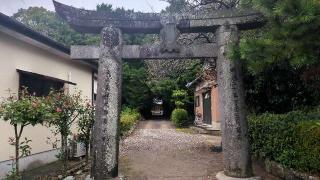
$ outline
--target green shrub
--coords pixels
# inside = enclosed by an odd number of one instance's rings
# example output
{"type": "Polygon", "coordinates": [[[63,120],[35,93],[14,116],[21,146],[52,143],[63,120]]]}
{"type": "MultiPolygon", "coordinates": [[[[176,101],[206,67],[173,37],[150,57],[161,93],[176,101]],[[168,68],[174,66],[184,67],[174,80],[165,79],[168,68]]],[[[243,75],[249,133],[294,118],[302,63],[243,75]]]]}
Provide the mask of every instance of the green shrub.
{"type": "Polygon", "coordinates": [[[263,159],[270,159],[288,167],[302,171],[316,172],[320,172],[320,115],[319,111],[306,112],[297,111],[286,114],[278,115],[268,113],[258,116],[249,116],[249,127],[251,146],[251,150],[254,155],[263,159]]]}
{"type": "Polygon", "coordinates": [[[139,121],[139,120],[141,116],[138,110],[127,107],[124,107],[122,111],[120,117],[120,136],[122,136],[131,129],[136,122],[139,121]]]}
{"type": "Polygon", "coordinates": [[[176,109],[172,112],[171,117],[171,119],[175,126],[178,127],[183,127],[187,125],[188,125],[188,114],[186,110],[184,109],[176,109]]]}

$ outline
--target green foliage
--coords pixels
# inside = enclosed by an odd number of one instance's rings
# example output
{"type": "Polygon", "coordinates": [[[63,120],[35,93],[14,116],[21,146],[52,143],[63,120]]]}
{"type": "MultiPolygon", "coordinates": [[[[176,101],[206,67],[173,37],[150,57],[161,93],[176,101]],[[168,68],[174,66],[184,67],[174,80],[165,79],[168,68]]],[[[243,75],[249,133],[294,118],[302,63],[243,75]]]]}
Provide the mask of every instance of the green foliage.
{"type": "Polygon", "coordinates": [[[122,96],[123,104],[126,106],[137,108],[139,110],[147,109],[150,105],[148,102],[152,101],[152,96],[149,88],[147,84],[148,78],[147,70],[146,69],[143,62],[137,62],[133,63],[124,63],[123,66],[123,75],[122,96]]]}
{"type": "Polygon", "coordinates": [[[275,0],[271,1],[265,0],[242,0],[244,5],[253,7],[261,11],[266,15],[268,22],[267,26],[262,29],[249,32],[240,40],[240,53],[242,58],[248,61],[250,70],[255,72],[260,70],[267,65],[287,60],[293,65],[299,67],[303,65],[308,65],[308,66],[319,63],[320,38],[315,32],[320,32],[320,19],[319,15],[320,9],[320,2],[317,0],[275,0]]]}
{"type": "Polygon", "coordinates": [[[187,0],[167,0],[165,1],[169,3],[169,4],[168,8],[167,6],[164,12],[177,13],[182,11],[185,7],[187,3],[187,0]]]}
{"type": "Polygon", "coordinates": [[[138,110],[127,107],[124,107],[121,113],[120,118],[120,136],[122,136],[130,130],[134,125],[136,123],[140,120],[141,116],[138,110]]]}
{"type": "Polygon", "coordinates": [[[48,121],[49,125],[51,125],[55,127],[60,132],[62,136],[68,136],[70,132],[70,127],[73,122],[78,118],[82,110],[82,107],[83,101],[81,98],[81,92],[77,92],[72,94],[68,93],[66,93],[63,88],[62,90],[52,91],[49,94],[46,99],[47,99],[47,103],[50,105],[52,116],[53,118],[48,121]]]}
{"type": "Polygon", "coordinates": [[[82,106],[82,108],[80,111],[79,117],[77,123],[78,133],[79,131],[78,137],[78,141],[84,143],[86,152],[86,162],[88,163],[89,150],[91,139],[91,130],[92,130],[95,118],[95,109],[91,104],[90,102],[86,102],[86,104],[82,106]]]}
{"type": "Polygon", "coordinates": [[[188,113],[185,109],[174,109],[171,115],[171,119],[175,126],[178,127],[184,127],[188,125],[189,124],[189,120],[188,113]]]}
{"type": "Polygon", "coordinates": [[[30,145],[28,144],[33,141],[31,140],[26,137],[25,137],[23,141],[21,142],[20,143],[19,147],[21,156],[19,157],[24,157],[30,155],[31,153],[31,149],[32,149],[30,145]]]}
{"type": "Polygon", "coordinates": [[[10,94],[10,96],[3,101],[2,102],[0,108],[0,117],[1,117],[6,121],[10,121],[11,126],[12,125],[18,125],[18,124],[22,126],[32,125],[33,126],[40,123],[43,123],[46,117],[47,118],[48,117],[47,110],[48,110],[48,106],[44,103],[43,104],[44,100],[42,97],[37,97],[29,94],[25,88],[24,90],[23,90],[19,93],[19,97],[14,95],[10,94]]]}
{"type": "Polygon", "coordinates": [[[99,44],[99,39],[100,39],[98,35],[89,35],[78,33],[71,29],[68,24],[53,12],[46,9],[42,7],[31,7],[27,9],[20,9],[17,13],[12,16],[22,23],[43,34],[57,41],[66,45],[80,45],[99,44]]]}
{"type": "Polygon", "coordinates": [[[320,154],[320,112],[318,111],[305,112],[301,111],[296,111],[286,114],[277,115],[268,113],[258,116],[249,116],[249,127],[251,146],[251,150],[254,155],[263,159],[270,159],[288,167],[303,171],[319,172],[320,168],[320,164],[319,160],[320,154]]]}
{"type": "Polygon", "coordinates": [[[320,99],[320,95],[319,90],[316,86],[313,87],[305,83],[305,81],[301,77],[302,74],[304,74],[304,69],[298,69],[289,64],[287,61],[283,61],[276,64],[270,65],[261,72],[257,73],[253,75],[248,73],[245,78],[246,100],[247,105],[250,111],[257,113],[271,112],[276,113],[285,113],[293,110],[297,110],[302,108],[306,106],[314,106],[318,104],[320,99]]]}
{"type": "Polygon", "coordinates": [[[170,78],[163,78],[165,79],[157,80],[152,80],[148,82],[148,86],[149,86],[153,96],[159,98],[163,100],[163,104],[164,110],[165,115],[169,117],[170,115],[169,113],[174,109],[174,105],[171,100],[172,100],[172,96],[171,98],[173,88],[174,89],[177,89],[177,85],[174,79],[170,78]]]}
{"type": "Polygon", "coordinates": [[[312,83],[308,83],[303,76],[308,72],[313,71],[320,63],[320,54],[318,53],[320,49],[320,38],[315,32],[320,32],[320,1],[316,0],[241,0],[242,6],[257,9],[265,14],[267,21],[266,26],[260,29],[252,30],[243,32],[238,48],[233,48],[231,55],[232,59],[241,59],[245,61],[248,73],[246,78],[247,102],[253,112],[260,113],[266,112],[283,113],[298,109],[305,106],[312,106],[319,105],[320,99],[319,87],[314,84],[319,84],[320,74],[316,71],[309,77],[312,77],[312,83]]]}
{"type": "Polygon", "coordinates": [[[9,172],[3,180],[22,180],[22,177],[19,175],[18,174],[14,166],[14,163],[12,163],[12,170],[10,171],[9,172]]]}
{"type": "Polygon", "coordinates": [[[180,102],[176,102],[178,106],[182,106],[188,110],[189,112],[193,112],[193,89],[190,88],[188,89],[185,87],[187,83],[192,81],[196,78],[198,73],[200,72],[202,65],[203,64],[199,61],[195,61],[189,64],[184,64],[182,69],[180,70],[171,72],[171,73],[164,78],[159,79],[155,80],[151,80],[147,83],[153,95],[156,97],[163,99],[164,103],[165,113],[167,113],[166,115],[170,116],[172,111],[175,107],[176,104],[174,99],[172,96],[172,92],[175,90],[181,90],[185,92],[186,92],[186,96],[180,102]]]}
{"type": "Polygon", "coordinates": [[[187,91],[185,90],[174,90],[172,93],[172,98],[175,104],[176,108],[184,108],[185,105],[187,101],[187,91]]]}

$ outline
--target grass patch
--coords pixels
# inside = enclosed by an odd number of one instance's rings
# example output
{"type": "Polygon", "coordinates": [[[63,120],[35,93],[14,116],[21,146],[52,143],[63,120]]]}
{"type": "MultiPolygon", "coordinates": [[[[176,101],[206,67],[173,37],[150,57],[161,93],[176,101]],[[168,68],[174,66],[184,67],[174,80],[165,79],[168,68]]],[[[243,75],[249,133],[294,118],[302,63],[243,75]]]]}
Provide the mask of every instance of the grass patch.
{"type": "Polygon", "coordinates": [[[195,134],[195,131],[189,128],[176,128],[176,131],[179,132],[185,133],[188,134],[195,134]]]}

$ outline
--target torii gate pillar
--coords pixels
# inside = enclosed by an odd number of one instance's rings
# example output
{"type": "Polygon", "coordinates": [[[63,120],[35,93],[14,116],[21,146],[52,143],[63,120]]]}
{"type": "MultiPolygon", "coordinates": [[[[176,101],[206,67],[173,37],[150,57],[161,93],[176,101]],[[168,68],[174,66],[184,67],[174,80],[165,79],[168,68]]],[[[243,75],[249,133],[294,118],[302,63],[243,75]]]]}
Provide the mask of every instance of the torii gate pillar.
{"type": "Polygon", "coordinates": [[[98,75],[98,92],[96,106],[96,118],[93,129],[93,149],[92,154],[93,166],[91,176],[98,180],[107,179],[118,176],[118,165],[119,143],[119,123],[121,107],[122,60],[121,56],[122,48],[122,34],[120,29],[109,26],[102,29],[101,36],[100,53],[98,75]]]}
{"type": "Polygon", "coordinates": [[[230,47],[237,44],[239,40],[239,32],[237,26],[231,25],[227,23],[219,27],[216,32],[218,47],[217,70],[217,74],[219,89],[219,108],[221,116],[221,126],[224,166],[224,172],[217,173],[217,177],[219,180],[226,179],[236,179],[240,178],[257,179],[254,177],[252,178],[252,173],[251,160],[249,148],[247,124],[246,115],[243,83],[242,76],[242,65],[241,60],[232,60],[228,58],[230,47]]]}

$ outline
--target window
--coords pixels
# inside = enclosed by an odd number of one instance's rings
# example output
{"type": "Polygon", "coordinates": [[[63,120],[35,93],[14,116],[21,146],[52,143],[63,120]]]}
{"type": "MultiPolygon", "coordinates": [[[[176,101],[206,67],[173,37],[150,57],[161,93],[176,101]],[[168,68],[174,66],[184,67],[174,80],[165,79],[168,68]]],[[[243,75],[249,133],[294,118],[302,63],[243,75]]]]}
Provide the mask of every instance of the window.
{"type": "Polygon", "coordinates": [[[92,89],[93,87],[92,91],[92,95],[94,97],[92,97],[94,105],[96,103],[97,97],[97,87],[98,89],[97,85],[98,87],[97,83],[98,85],[97,80],[97,75],[95,74],[93,74],[93,82],[92,87],[93,85],[92,89]]]}
{"type": "Polygon", "coordinates": [[[196,96],[195,101],[195,106],[198,107],[200,106],[200,97],[198,96],[196,96]]]}
{"type": "Polygon", "coordinates": [[[59,90],[63,88],[65,83],[72,84],[76,85],[75,84],[70,82],[50,77],[38,74],[20,70],[16,70],[19,72],[19,89],[21,89],[25,87],[27,88],[29,93],[34,94],[37,96],[45,96],[49,94],[50,90],[54,89],[55,90],[59,90]]]}

